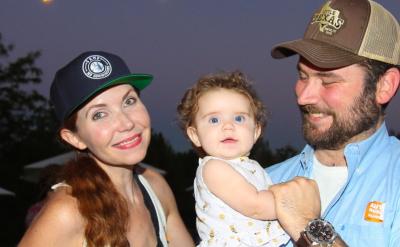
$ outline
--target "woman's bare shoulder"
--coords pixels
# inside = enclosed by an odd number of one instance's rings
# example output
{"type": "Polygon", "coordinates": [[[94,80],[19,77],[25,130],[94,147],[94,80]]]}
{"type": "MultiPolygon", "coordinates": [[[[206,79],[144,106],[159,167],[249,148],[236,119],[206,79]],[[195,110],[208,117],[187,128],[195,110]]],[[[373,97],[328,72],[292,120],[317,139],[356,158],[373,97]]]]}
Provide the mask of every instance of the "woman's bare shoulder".
{"type": "Polygon", "coordinates": [[[169,241],[169,246],[194,246],[193,241],[184,224],[178,210],[176,203],[175,198],[171,189],[167,182],[161,174],[151,169],[145,169],[142,174],[150,184],[155,192],[161,203],[164,209],[167,221],[166,233],[169,241]]]}
{"type": "Polygon", "coordinates": [[[49,214],[56,214],[56,218],[62,223],[75,226],[83,223],[82,217],[79,212],[78,203],[77,199],[70,194],[67,189],[61,188],[56,191],[52,192],[46,205],[49,214]]]}
{"type": "Polygon", "coordinates": [[[149,183],[153,189],[163,206],[166,211],[173,205],[175,204],[175,201],[173,193],[169,185],[165,179],[161,174],[154,170],[149,168],[143,168],[141,175],[143,175],[149,183]]]}
{"type": "Polygon", "coordinates": [[[81,242],[84,230],[84,222],[79,212],[77,200],[68,193],[67,189],[62,188],[50,193],[48,198],[44,206],[35,218],[23,237],[19,246],[75,246],[75,243],[81,242]]]}
{"type": "Polygon", "coordinates": [[[167,183],[164,177],[158,172],[150,168],[144,168],[144,167],[139,171],[141,171],[140,174],[144,176],[148,182],[152,185],[153,189],[155,187],[162,187],[166,185],[167,183]]]}

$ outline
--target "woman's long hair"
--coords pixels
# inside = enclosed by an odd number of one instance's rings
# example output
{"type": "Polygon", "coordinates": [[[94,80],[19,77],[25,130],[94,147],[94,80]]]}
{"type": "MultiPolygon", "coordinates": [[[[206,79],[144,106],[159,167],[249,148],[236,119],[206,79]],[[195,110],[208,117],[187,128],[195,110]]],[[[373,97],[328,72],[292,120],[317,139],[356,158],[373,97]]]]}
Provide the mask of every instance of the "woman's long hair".
{"type": "MultiPolygon", "coordinates": [[[[105,246],[120,247],[128,247],[129,243],[126,236],[129,220],[129,214],[127,202],[117,190],[104,170],[94,160],[86,154],[82,153],[66,164],[61,175],[64,180],[72,189],[72,196],[76,198],[78,202],[79,211],[85,220],[85,236],[88,247],[101,247],[105,246]]],[[[77,115],[76,113],[64,122],[63,128],[76,132],[77,130],[76,123],[77,115]]]]}

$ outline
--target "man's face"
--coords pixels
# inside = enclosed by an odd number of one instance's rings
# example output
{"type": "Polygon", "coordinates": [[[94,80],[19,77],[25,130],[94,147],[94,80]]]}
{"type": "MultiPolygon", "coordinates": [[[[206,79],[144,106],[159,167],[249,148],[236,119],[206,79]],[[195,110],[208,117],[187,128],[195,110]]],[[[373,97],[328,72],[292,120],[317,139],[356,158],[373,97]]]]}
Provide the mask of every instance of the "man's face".
{"type": "Polygon", "coordinates": [[[301,111],[303,123],[303,133],[306,140],[309,144],[319,149],[328,149],[333,150],[342,148],[350,141],[357,141],[362,139],[366,131],[377,125],[381,112],[380,106],[375,102],[375,92],[369,88],[364,86],[365,74],[366,73],[362,67],[358,65],[352,65],[337,69],[329,70],[318,68],[301,59],[298,65],[299,77],[295,88],[298,104],[301,111]]]}

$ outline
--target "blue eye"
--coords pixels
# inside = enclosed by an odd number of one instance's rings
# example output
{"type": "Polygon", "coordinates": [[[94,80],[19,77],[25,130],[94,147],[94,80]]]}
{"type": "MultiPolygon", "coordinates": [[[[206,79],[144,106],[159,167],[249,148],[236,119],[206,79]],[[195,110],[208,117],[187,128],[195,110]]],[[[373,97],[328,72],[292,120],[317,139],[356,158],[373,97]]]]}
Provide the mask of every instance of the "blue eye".
{"type": "Polygon", "coordinates": [[[238,115],[234,117],[234,121],[237,123],[243,123],[245,120],[245,116],[241,115],[238,115]]]}
{"type": "Polygon", "coordinates": [[[218,124],[220,121],[218,117],[212,117],[209,119],[209,123],[214,124],[218,124]]]}
{"type": "Polygon", "coordinates": [[[127,98],[125,101],[125,104],[128,105],[132,105],[136,103],[137,101],[138,100],[134,97],[129,97],[131,98],[127,98]]]}
{"type": "Polygon", "coordinates": [[[93,114],[92,119],[93,120],[95,121],[100,119],[104,117],[105,117],[106,113],[102,112],[95,112],[97,113],[93,114]]]}

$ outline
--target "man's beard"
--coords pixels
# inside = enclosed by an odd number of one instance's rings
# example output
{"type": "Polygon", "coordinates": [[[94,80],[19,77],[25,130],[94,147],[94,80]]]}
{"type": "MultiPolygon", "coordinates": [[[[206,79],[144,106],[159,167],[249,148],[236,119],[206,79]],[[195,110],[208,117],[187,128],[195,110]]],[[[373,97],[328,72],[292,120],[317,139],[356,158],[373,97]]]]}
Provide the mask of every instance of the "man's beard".
{"type": "Polygon", "coordinates": [[[352,105],[348,109],[347,111],[339,115],[336,113],[328,109],[318,109],[318,107],[311,105],[300,106],[303,124],[302,125],[304,137],[308,144],[316,148],[321,149],[336,150],[340,148],[345,144],[353,137],[376,126],[381,114],[381,109],[375,101],[375,92],[366,88],[364,88],[363,92],[354,100],[352,105]],[[331,125],[328,130],[321,131],[307,120],[307,113],[321,113],[332,116],[333,120],[331,125]]]}

